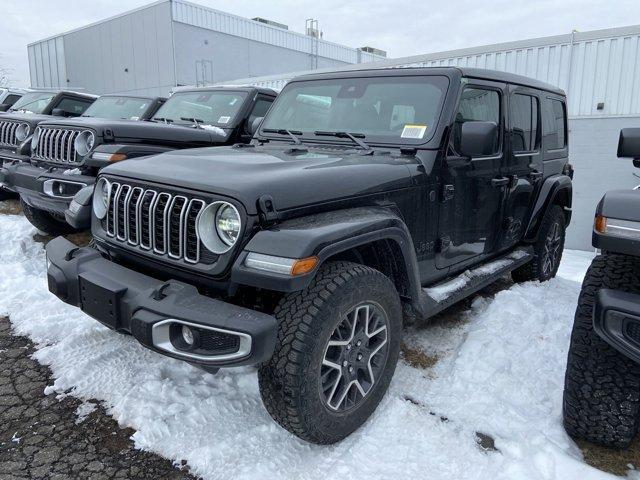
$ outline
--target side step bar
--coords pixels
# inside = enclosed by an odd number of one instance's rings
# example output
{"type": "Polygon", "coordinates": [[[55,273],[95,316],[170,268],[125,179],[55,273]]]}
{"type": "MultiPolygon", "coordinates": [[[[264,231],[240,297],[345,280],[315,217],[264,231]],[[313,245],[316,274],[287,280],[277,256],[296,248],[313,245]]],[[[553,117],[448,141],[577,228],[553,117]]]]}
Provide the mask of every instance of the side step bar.
{"type": "Polygon", "coordinates": [[[501,257],[496,258],[464,272],[456,277],[430,287],[422,289],[421,303],[425,317],[429,318],[491,284],[506,274],[527,263],[533,259],[533,247],[523,247],[501,257]]]}

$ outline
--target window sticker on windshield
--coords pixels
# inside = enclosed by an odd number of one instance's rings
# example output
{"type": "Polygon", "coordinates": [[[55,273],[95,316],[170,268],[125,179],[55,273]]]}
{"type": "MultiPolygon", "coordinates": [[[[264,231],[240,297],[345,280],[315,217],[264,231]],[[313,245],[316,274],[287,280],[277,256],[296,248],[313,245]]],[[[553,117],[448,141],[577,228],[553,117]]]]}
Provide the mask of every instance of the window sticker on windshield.
{"type": "Polygon", "coordinates": [[[222,116],[218,118],[218,123],[222,123],[225,124],[229,122],[230,121],[230,117],[228,116],[222,116]]]}
{"type": "Polygon", "coordinates": [[[425,133],[427,129],[427,125],[410,125],[406,124],[403,129],[401,134],[401,138],[418,139],[423,138],[425,133]]]}

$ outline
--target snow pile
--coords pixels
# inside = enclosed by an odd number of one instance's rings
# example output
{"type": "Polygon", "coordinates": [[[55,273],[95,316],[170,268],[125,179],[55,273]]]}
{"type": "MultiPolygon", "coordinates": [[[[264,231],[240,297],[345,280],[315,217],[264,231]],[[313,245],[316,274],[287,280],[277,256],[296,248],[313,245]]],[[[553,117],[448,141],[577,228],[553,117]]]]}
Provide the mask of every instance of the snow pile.
{"type": "Polygon", "coordinates": [[[195,473],[207,479],[344,478],[517,479],[590,479],[613,478],[581,463],[580,453],[561,428],[561,404],[564,369],[574,308],[580,285],[574,280],[584,272],[590,257],[567,252],[561,276],[567,272],[571,279],[559,278],[543,285],[534,283],[514,286],[490,298],[477,298],[470,309],[447,322],[408,330],[406,342],[440,358],[432,369],[416,369],[401,361],[389,392],[368,424],[337,446],[323,447],[306,444],[279,428],[262,408],[254,368],[223,370],[214,377],[181,362],[162,357],[141,347],[132,338],[114,333],[47,293],[43,247],[31,239],[35,231],[23,217],[0,216],[0,314],[9,315],[17,332],[28,335],[40,345],[35,358],[51,367],[56,383],[49,389],[57,393],[68,391],[81,399],[99,399],[121,424],[135,428],[135,444],[177,461],[186,459],[195,473]],[[484,451],[476,444],[476,431],[494,437],[497,451],[484,451]]]}

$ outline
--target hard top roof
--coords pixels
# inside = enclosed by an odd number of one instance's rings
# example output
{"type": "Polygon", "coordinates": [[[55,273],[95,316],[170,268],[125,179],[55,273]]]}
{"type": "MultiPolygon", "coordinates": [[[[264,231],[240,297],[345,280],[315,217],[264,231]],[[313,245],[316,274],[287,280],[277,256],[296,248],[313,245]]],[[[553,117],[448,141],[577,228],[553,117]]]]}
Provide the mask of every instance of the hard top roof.
{"type": "Polygon", "coordinates": [[[565,96],[565,92],[561,89],[553,85],[525,76],[493,70],[452,66],[450,67],[430,67],[374,68],[307,74],[293,78],[291,82],[306,80],[312,80],[336,78],[352,78],[364,75],[371,76],[418,75],[435,75],[439,74],[450,75],[452,71],[456,71],[460,73],[462,77],[489,80],[526,86],[536,89],[547,91],[558,95],[565,96]]]}

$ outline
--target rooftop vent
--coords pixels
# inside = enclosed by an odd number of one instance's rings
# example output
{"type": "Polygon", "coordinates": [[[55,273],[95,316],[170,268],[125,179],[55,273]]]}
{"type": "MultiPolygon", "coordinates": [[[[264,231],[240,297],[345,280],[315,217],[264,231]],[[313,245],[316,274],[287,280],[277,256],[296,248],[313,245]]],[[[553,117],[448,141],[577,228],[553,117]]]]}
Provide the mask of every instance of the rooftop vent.
{"type": "Polygon", "coordinates": [[[387,56],[387,52],[383,50],[372,47],[366,46],[358,48],[362,51],[376,55],[381,56],[386,58],[387,56]]]}
{"type": "Polygon", "coordinates": [[[288,30],[288,26],[284,24],[280,23],[260,17],[255,17],[251,19],[253,20],[260,23],[261,23],[286,30],[288,30]]]}

